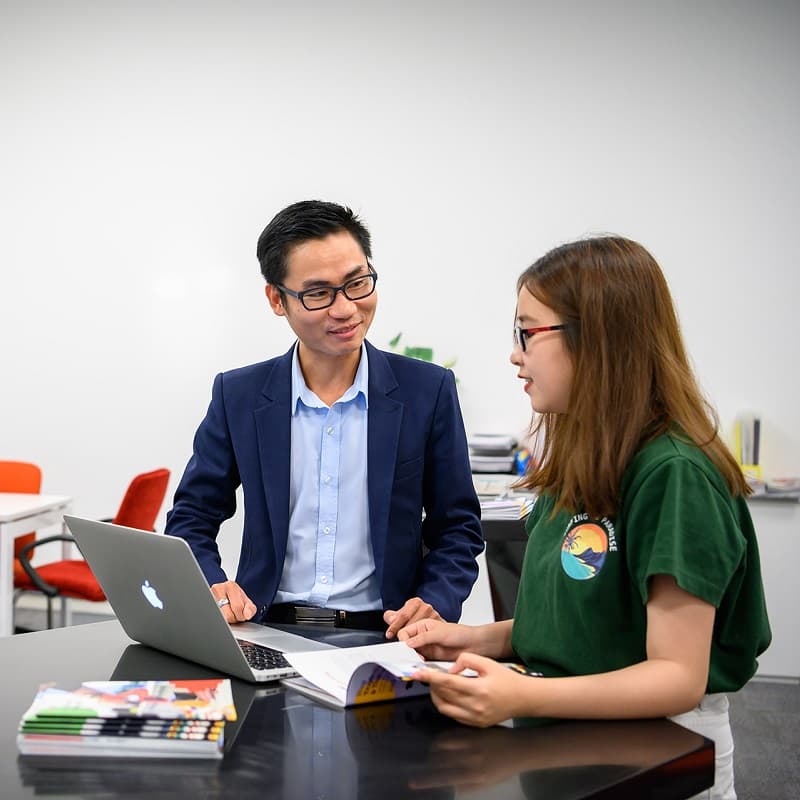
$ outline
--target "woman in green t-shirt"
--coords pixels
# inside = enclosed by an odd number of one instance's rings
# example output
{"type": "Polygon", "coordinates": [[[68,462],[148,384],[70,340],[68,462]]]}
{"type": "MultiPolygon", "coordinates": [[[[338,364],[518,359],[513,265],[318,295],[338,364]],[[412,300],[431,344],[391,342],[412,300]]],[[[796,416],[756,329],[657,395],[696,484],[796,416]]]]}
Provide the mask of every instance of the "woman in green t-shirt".
{"type": "Polygon", "coordinates": [[[734,798],[731,739],[726,692],[739,690],[756,671],[756,659],[770,641],[755,535],[744,498],[750,491],[739,467],[719,437],[716,415],[702,396],[688,362],[671,296],[659,265],[642,246],[625,238],[608,236],[576,241],[547,253],[520,276],[512,358],[535,413],[532,434],[539,457],[529,468],[522,484],[540,495],[526,525],[529,535],[514,619],[475,627],[425,620],[407,626],[399,636],[428,658],[457,660],[451,674],[422,671],[438,710],[469,725],[488,726],[511,717],[613,718],[675,717],[716,741],[717,777],[712,797],[734,798]],[[491,659],[519,658],[540,677],[534,679],[503,667],[491,659]],[[465,669],[475,670],[477,678],[458,675],[465,669]]]}

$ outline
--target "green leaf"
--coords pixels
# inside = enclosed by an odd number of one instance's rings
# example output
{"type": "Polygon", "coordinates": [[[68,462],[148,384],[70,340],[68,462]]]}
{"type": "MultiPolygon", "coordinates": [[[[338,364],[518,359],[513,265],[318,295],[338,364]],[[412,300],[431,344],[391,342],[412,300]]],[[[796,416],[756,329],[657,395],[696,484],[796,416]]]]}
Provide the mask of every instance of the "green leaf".
{"type": "Polygon", "coordinates": [[[433,362],[433,349],[425,347],[406,347],[404,353],[407,356],[428,362],[433,362]]]}

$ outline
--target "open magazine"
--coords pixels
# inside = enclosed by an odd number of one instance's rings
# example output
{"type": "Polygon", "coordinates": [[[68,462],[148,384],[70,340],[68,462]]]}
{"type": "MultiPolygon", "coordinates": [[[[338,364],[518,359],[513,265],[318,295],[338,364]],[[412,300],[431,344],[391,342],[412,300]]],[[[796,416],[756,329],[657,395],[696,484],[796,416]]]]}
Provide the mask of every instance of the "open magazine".
{"type": "MultiPolygon", "coordinates": [[[[312,652],[284,653],[285,657],[301,676],[282,679],[284,685],[330,706],[342,708],[384,701],[394,701],[429,694],[428,684],[410,678],[420,668],[436,669],[448,672],[453,665],[452,661],[426,661],[404,642],[397,641],[390,643],[312,652]]],[[[525,675],[540,676],[518,663],[503,663],[507,667],[525,675]]],[[[460,674],[466,677],[473,677],[478,673],[468,668],[460,674]]]]}
{"type": "Polygon", "coordinates": [[[284,653],[285,657],[298,672],[301,677],[282,679],[284,685],[331,706],[346,707],[367,703],[398,700],[429,693],[426,683],[412,680],[410,676],[420,668],[435,665],[447,669],[450,662],[426,662],[407,644],[398,641],[390,643],[312,652],[284,653]]]}

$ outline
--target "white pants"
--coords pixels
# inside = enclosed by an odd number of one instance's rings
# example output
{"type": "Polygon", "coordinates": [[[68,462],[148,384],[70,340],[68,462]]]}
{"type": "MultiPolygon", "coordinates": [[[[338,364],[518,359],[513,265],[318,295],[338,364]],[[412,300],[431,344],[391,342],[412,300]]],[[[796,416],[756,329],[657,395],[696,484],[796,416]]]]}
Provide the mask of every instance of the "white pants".
{"type": "Polygon", "coordinates": [[[733,760],[734,746],[728,711],[729,707],[727,694],[707,694],[696,708],[688,712],[671,717],[673,721],[714,741],[715,747],[715,782],[712,788],[694,796],[692,800],[699,798],[703,800],[737,800],[734,785],[733,760]]]}

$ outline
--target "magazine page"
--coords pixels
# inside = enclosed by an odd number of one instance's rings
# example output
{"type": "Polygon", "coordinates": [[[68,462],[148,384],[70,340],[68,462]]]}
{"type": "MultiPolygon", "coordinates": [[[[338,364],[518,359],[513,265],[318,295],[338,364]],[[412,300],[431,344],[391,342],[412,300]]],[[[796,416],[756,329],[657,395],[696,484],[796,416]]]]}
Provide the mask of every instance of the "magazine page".
{"type": "Polygon", "coordinates": [[[406,670],[400,675],[381,664],[369,663],[358,667],[351,677],[347,688],[346,705],[350,706],[383,701],[394,701],[429,693],[429,688],[426,683],[410,679],[410,675],[417,669],[416,664],[412,669],[406,670]]]}
{"type": "MultiPolygon", "coordinates": [[[[384,680],[388,680],[391,676],[399,680],[406,679],[426,663],[415,651],[403,642],[396,641],[390,643],[312,652],[286,653],[285,657],[304,679],[333,697],[342,706],[351,704],[348,700],[348,689],[355,672],[364,665],[379,666],[385,673],[384,680]]],[[[358,680],[364,680],[363,674],[359,673],[358,680]]],[[[374,698],[368,702],[375,702],[374,698]]]]}

